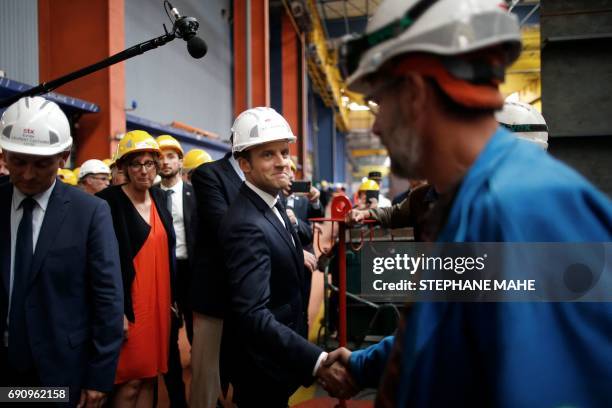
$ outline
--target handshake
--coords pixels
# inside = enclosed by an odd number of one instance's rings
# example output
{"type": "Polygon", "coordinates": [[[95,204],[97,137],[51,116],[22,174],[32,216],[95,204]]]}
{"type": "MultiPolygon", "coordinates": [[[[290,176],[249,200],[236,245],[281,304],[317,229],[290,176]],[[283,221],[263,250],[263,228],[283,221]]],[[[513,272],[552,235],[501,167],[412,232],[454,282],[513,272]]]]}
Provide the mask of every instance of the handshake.
{"type": "Polygon", "coordinates": [[[351,375],[348,370],[349,362],[351,351],[343,347],[341,347],[329,353],[326,359],[321,364],[317,371],[316,376],[319,383],[328,393],[332,397],[343,399],[348,399],[355,395],[359,391],[359,387],[351,375]]]}

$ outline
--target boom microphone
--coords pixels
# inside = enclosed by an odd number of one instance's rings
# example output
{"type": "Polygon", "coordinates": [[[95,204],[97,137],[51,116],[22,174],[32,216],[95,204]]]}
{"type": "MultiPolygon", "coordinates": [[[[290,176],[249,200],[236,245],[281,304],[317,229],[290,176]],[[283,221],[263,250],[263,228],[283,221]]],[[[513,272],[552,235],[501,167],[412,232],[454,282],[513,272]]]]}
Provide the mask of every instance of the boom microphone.
{"type": "Polygon", "coordinates": [[[173,30],[177,36],[187,41],[187,48],[190,55],[194,58],[198,59],[204,57],[207,52],[207,45],[204,40],[196,36],[196,33],[200,25],[194,17],[181,16],[178,10],[169,3],[172,15],[175,19],[173,30]]]}

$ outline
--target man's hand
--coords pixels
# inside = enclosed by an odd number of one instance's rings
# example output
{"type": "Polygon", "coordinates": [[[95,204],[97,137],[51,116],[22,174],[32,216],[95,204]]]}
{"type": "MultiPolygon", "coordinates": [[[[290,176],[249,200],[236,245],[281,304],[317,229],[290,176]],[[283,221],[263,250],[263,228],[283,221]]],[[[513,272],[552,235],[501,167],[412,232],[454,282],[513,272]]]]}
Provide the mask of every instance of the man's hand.
{"type": "Polygon", "coordinates": [[[124,314],[123,325],[123,337],[124,341],[127,340],[128,336],[128,335],[129,322],[126,316],[124,314]]]}
{"type": "Polygon", "coordinates": [[[288,208],[286,211],[288,217],[292,225],[296,225],[298,222],[294,212],[292,209],[288,208]]]}
{"type": "Polygon", "coordinates": [[[330,364],[322,364],[317,371],[317,377],[318,381],[329,394],[331,396],[336,398],[347,399],[355,395],[359,390],[355,382],[345,367],[338,362],[330,364]]]}
{"type": "Polygon", "coordinates": [[[106,393],[94,390],[82,389],[79,403],[76,408],[95,408],[102,407],[106,400],[106,393]]]}
{"type": "Polygon", "coordinates": [[[318,200],[320,196],[320,194],[319,190],[312,186],[311,187],[309,192],[308,192],[306,196],[310,202],[314,202],[318,200]]]}
{"type": "Polygon", "coordinates": [[[362,222],[362,221],[370,218],[370,214],[369,210],[353,209],[347,214],[346,218],[346,222],[349,226],[353,226],[354,225],[362,222]]]}
{"type": "Polygon", "coordinates": [[[311,271],[309,272],[314,272],[317,268],[317,257],[313,254],[312,253],[305,250],[303,250],[304,258],[304,265],[311,271]]]}
{"type": "Polygon", "coordinates": [[[326,359],[322,364],[325,366],[331,366],[334,362],[338,362],[347,368],[349,364],[350,357],[352,353],[351,351],[344,347],[341,347],[329,353],[326,359]]]}

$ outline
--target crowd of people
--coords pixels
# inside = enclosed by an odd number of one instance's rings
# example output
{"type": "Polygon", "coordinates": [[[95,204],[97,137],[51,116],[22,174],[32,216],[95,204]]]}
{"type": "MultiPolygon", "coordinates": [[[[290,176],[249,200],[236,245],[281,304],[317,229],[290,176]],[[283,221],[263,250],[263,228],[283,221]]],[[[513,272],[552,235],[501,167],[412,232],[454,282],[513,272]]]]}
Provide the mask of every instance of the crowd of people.
{"type": "MultiPolygon", "coordinates": [[[[239,407],[285,407],[296,388],[318,382],[332,397],[349,398],[365,387],[377,388],[376,407],[435,406],[605,406],[612,398],[611,340],[612,312],[609,303],[418,303],[403,317],[395,334],[366,349],[327,351],[308,341],[308,305],[312,278],[317,268],[310,218],[324,216],[326,200],[314,186],[300,194],[291,190],[297,168],[290,158],[290,144],[297,140],[286,120],[272,108],[256,107],[239,114],[231,129],[231,152],[215,162],[205,151],[184,151],[179,142],[168,134],[156,138],[142,130],[129,131],[120,141],[112,161],[87,160],[76,175],[65,168],[73,141],[68,120],[57,104],[40,97],[24,97],[3,112],[0,128],[0,186],[0,270],[3,276],[0,303],[0,386],[69,386],[69,406],[151,407],[155,404],[158,375],[162,374],[173,406],[214,407],[233,389],[233,402],[239,407]],[[178,330],[183,324],[191,344],[192,394],[186,398],[178,347],[178,330]]],[[[416,241],[465,242],[612,242],[612,207],[609,198],[547,152],[546,122],[526,104],[505,103],[498,88],[507,67],[520,55],[519,23],[495,1],[416,1],[385,1],[379,6],[362,37],[348,41],[340,56],[349,89],[363,94],[377,106],[374,130],[388,150],[394,175],[420,182],[394,207],[380,195],[380,174],[369,174],[346,221],[353,224],[370,217],[384,226],[414,226],[416,241]]]]}

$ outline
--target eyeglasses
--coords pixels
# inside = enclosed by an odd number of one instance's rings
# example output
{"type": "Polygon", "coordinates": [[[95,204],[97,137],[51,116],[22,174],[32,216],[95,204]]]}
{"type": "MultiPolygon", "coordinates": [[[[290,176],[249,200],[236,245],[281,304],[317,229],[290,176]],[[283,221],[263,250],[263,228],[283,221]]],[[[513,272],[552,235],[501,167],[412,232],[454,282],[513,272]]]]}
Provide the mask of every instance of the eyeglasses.
{"type": "Polygon", "coordinates": [[[142,168],[143,168],[148,171],[156,167],[156,163],[153,161],[147,161],[143,163],[133,162],[129,163],[129,168],[133,171],[138,171],[142,168]]]}

